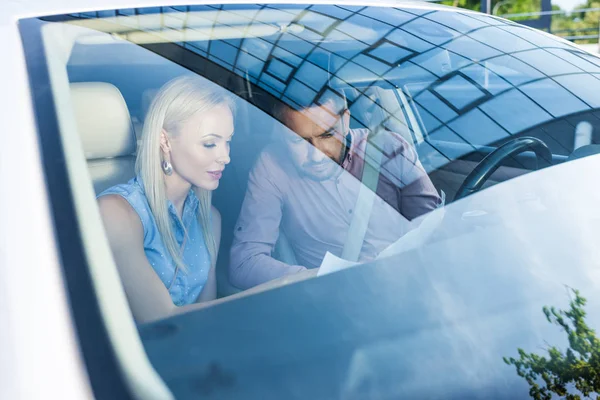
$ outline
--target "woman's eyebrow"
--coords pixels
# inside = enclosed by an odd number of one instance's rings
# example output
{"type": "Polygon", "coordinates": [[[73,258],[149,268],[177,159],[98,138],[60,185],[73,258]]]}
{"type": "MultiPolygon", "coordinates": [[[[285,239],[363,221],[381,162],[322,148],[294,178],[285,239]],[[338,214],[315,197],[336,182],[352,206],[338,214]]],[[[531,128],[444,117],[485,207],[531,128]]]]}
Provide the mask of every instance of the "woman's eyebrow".
{"type": "Polygon", "coordinates": [[[204,138],[208,137],[213,136],[217,138],[222,139],[222,136],[212,133],[210,133],[203,136],[203,138],[204,138]]]}
{"type": "MultiPolygon", "coordinates": [[[[217,134],[211,133],[205,135],[201,138],[213,137],[217,137],[216,138],[222,139],[223,137],[217,134]]],[[[234,134],[233,132],[228,138],[231,138],[234,134]]]]}

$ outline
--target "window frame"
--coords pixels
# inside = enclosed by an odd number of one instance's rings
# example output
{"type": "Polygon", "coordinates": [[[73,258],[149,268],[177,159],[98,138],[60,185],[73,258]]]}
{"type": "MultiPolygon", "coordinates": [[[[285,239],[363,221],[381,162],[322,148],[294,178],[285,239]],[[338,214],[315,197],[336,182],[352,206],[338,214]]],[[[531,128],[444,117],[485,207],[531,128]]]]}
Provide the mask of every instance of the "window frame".
{"type": "Polygon", "coordinates": [[[118,364],[115,350],[108,335],[107,327],[101,313],[96,291],[86,255],[72,194],[72,186],[68,174],[63,146],[63,140],[59,129],[54,99],[52,93],[46,55],[42,38],[41,29],[45,22],[37,18],[27,18],[19,21],[18,26],[23,46],[37,133],[37,138],[42,158],[42,166],[56,241],[69,302],[69,307],[77,335],[79,347],[92,390],[96,398],[108,398],[133,399],[134,397],[118,364]]]}

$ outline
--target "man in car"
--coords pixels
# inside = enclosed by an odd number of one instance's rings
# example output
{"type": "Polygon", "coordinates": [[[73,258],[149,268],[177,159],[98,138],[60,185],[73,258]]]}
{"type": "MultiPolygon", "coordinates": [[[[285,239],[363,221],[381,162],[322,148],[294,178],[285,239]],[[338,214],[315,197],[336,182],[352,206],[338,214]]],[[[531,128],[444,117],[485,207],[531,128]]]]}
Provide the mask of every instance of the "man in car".
{"type": "MultiPolygon", "coordinates": [[[[243,290],[271,280],[320,266],[327,251],[339,257],[351,235],[359,234],[350,230],[360,190],[369,129],[349,129],[350,115],[345,98],[341,93],[329,88],[317,103],[300,110],[295,110],[283,104],[277,107],[274,114],[288,129],[282,128],[277,134],[277,139],[261,152],[250,174],[247,191],[235,229],[229,274],[231,283],[243,290]],[[275,246],[281,235],[285,235],[290,243],[297,262],[288,264],[273,257],[275,246]]],[[[380,131],[378,142],[383,149],[375,199],[362,213],[368,218],[366,233],[358,239],[361,246],[358,261],[368,261],[407,232],[411,220],[436,208],[441,202],[439,195],[420,163],[414,148],[399,135],[388,131],[380,131]]]]}

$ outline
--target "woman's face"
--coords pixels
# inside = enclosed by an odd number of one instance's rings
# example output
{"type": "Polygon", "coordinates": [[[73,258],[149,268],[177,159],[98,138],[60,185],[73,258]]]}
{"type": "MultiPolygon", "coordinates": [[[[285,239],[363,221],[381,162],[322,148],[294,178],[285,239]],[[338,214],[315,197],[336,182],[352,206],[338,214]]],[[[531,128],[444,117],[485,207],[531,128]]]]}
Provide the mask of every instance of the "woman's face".
{"type": "Polygon", "coordinates": [[[209,190],[215,190],[218,186],[225,165],[229,163],[230,143],[234,130],[233,116],[229,108],[225,105],[220,105],[206,112],[195,114],[181,124],[179,134],[169,138],[169,158],[173,168],[173,175],[177,175],[192,185],[209,190]]]}

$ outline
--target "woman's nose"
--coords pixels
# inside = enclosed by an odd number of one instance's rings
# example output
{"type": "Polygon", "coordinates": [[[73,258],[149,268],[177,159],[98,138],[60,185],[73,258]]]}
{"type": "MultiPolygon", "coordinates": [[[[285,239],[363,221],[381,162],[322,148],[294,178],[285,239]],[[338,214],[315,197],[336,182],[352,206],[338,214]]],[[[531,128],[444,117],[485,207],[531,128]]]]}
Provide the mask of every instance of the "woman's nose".
{"type": "Polygon", "coordinates": [[[228,146],[227,146],[223,152],[219,155],[218,162],[225,165],[230,163],[231,159],[230,158],[230,150],[228,146]]]}

